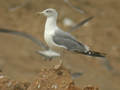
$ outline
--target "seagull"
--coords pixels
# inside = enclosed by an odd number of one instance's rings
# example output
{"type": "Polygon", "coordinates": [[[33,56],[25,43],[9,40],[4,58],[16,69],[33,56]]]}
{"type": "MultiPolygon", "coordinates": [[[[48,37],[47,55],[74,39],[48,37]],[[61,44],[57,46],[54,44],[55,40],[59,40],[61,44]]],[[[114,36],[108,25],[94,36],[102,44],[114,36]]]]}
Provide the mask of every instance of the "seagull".
{"type": "MultiPolygon", "coordinates": [[[[70,34],[71,33],[65,32],[59,28],[56,24],[57,17],[57,13],[55,9],[47,9],[42,12],[38,12],[45,15],[46,17],[47,15],[47,21],[45,27],[45,31],[44,36],[45,40],[47,43],[49,47],[48,47],[43,43],[39,40],[32,36],[23,32],[20,32],[13,30],[0,28],[0,33],[6,33],[14,35],[22,36],[26,38],[31,40],[38,45],[43,49],[45,50],[40,51],[40,50],[36,52],[43,56],[48,60],[48,59],[50,60],[54,58],[55,57],[59,57],[61,56],[60,53],[57,52],[52,50],[52,46],[53,47],[63,48],[72,52],[74,52],[86,55],[95,57],[99,57],[103,59],[104,60],[104,64],[108,70],[113,70],[113,68],[110,63],[108,59],[107,59],[103,53],[101,53],[94,51],[90,50],[88,46],[76,40],[77,39],[70,34]]],[[[84,22],[80,24],[79,25],[82,25],[84,22]]],[[[77,26],[78,27],[78,24],[77,26]]],[[[60,64],[61,66],[61,63],[60,64]]]]}
{"type": "Polygon", "coordinates": [[[65,32],[57,26],[57,18],[58,14],[56,10],[52,8],[49,8],[42,11],[43,12],[38,12],[38,14],[42,14],[47,17],[47,19],[45,25],[44,38],[47,44],[51,50],[54,48],[63,48],[69,51],[74,52],[81,54],[82,54],[95,57],[104,57],[106,56],[102,53],[90,50],[88,46],[80,42],[73,36],[70,33],[66,32],[65,32]]]}

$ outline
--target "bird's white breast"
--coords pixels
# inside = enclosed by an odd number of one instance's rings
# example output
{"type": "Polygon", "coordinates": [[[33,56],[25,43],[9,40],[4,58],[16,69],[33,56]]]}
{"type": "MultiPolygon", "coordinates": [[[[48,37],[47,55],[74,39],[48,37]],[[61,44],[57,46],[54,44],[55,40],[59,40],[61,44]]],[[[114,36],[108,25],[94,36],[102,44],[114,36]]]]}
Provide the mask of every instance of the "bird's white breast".
{"type": "Polygon", "coordinates": [[[49,47],[52,47],[56,45],[53,40],[53,38],[52,38],[55,32],[55,29],[54,31],[55,28],[53,28],[49,27],[51,28],[48,27],[45,29],[44,38],[49,47]]]}
{"type": "Polygon", "coordinates": [[[52,47],[57,46],[53,40],[53,37],[55,33],[58,28],[56,25],[56,17],[52,16],[54,17],[47,17],[46,23],[45,26],[44,38],[46,42],[51,49],[51,47],[54,48],[52,47]]]}

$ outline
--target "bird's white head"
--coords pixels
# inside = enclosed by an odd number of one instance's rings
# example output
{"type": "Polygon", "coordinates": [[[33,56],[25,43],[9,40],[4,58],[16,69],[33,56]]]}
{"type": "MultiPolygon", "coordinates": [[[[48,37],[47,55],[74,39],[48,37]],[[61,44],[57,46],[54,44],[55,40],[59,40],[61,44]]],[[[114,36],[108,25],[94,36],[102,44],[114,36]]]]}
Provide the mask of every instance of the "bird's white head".
{"type": "Polygon", "coordinates": [[[46,9],[41,12],[38,13],[43,14],[48,17],[54,16],[55,18],[57,15],[57,11],[56,10],[52,8],[47,8],[49,9],[46,9]]]}

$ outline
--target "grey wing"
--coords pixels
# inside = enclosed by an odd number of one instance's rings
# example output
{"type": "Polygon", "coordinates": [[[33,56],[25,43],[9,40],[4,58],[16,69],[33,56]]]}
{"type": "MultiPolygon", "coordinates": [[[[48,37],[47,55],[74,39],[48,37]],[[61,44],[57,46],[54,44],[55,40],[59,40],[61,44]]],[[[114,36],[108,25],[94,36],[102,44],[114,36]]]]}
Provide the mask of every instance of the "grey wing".
{"type": "Polygon", "coordinates": [[[57,45],[62,46],[71,51],[82,52],[88,51],[88,48],[86,47],[87,46],[79,42],[70,34],[66,32],[58,30],[57,32],[56,30],[54,37],[53,35],[53,40],[57,45]]]}

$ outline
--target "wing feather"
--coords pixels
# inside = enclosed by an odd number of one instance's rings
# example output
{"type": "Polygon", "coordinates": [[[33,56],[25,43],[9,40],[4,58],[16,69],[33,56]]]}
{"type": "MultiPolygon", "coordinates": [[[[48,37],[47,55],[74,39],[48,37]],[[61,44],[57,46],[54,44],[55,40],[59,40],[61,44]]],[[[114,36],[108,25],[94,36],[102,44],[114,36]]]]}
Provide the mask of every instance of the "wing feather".
{"type": "Polygon", "coordinates": [[[53,37],[53,41],[57,44],[61,46],[63,46],[69,50],[72,51],[83,52],[88,51],[86,47],[87,46],[79,42],[70,34],[66,32],[59,30],[58,29],[55,33],[55,35],[53,37]]]}

